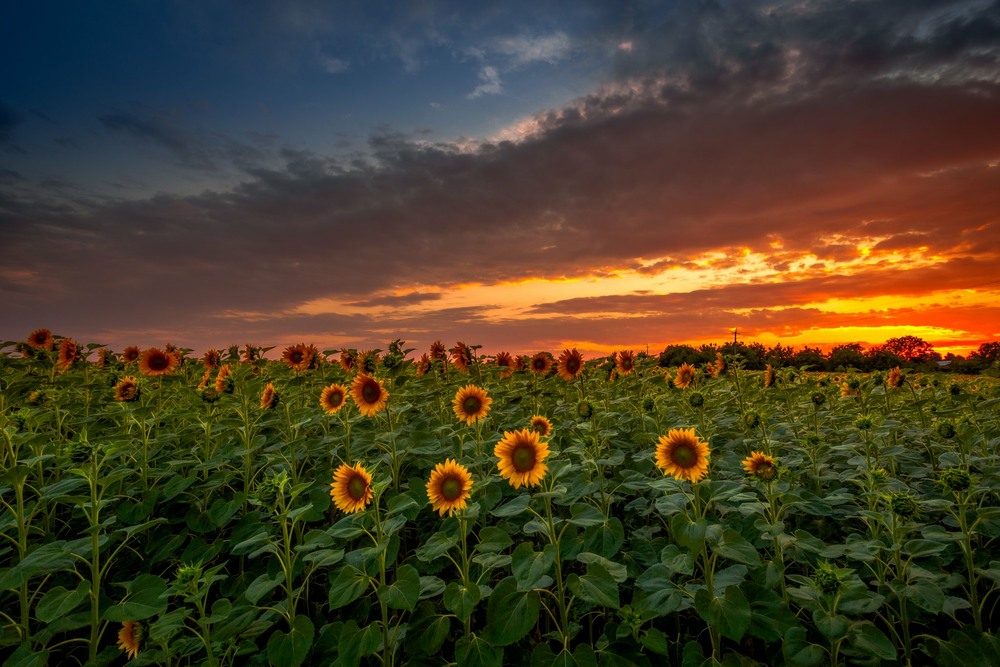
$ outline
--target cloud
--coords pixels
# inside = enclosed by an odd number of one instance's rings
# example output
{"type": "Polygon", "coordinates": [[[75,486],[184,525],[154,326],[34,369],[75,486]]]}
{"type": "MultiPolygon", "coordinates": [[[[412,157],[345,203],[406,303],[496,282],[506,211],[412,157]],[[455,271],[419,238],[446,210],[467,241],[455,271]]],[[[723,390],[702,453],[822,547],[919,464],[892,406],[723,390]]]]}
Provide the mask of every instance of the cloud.
{"type": "Polygon", "coordinates": [[[531,63],[540,62],[555,64],[568,57],[571,49],[571,40],[563,31],[557,31],[551,34],[536,36],[522,35],[498,38],[492,44],[491,51],[507,57],[512,67],[520,67],[531,63]]]}
{"type": "Polygon", "coordinates": [[[478,77],[481,82],[472,92],[466,96],[470,99],[475,99],[484,95],[500,94],[503,89],[499,73],[495,67],[487,65],[483,65],[479,72],[478,77]]]}

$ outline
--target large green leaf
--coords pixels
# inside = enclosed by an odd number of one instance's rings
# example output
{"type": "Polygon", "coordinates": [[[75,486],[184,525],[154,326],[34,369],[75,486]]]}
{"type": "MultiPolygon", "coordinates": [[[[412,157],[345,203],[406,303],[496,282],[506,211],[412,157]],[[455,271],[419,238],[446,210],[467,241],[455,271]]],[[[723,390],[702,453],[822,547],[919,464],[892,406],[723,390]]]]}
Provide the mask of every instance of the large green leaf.
{"type": "Polygon", "coordinates": [[[527,542],[521,542],[512,554],[512,572],[521,590],[528,590],[547,586],[551,579],[546,576],[554,563],[555,555],[555,548],[551,545],[546,545],[541,552],[535,552],[531,544],[527,542]]]}
{"type": "Polygon", "coordinates": [[[618,585],[607,570],[600,563],[592,562],[587,565],[586,575],[578,576],[572,573],[567,579],[567,584],[570,590],[579,598],[597,605],[616,609],[620,607],[618,585]]]}
{"type": "Polygon", "coordinates": [[[503,648],[492,644],[484,639],[474,634],[470,637],[461,637],[455,645],[455,655],[458,664],[464,667],[500,667],[503,663],[503,648]]]}
{"type": "Polygon", "coordinates": [[[71,612],[88,597],[90,586],[90,581],[82,581],[75,589],[71,591],[59,586],[49,590],[39,602],[36,608],[36,615],[39,620],[46,623],[50,622],[71,612]]]}
{"type": "Polygon", "coordinates": [[[378,588],[378,598],[390,608],[398,609],[413,610],[420,596],[420,576],[418,572],[412,565],[404,564],[396,569],[394,581],[378,588]]]}
{"type": "Polygon", "coordinates": [[[287,633],[280,629],[276,629],[269,638],[267,645],[267,653],[270,664],[276,667],[297,667],[304,662],[312,645],[314,634],[314,625],[307,615],[297,615],[295,619],[291,630],[287,633]]]}
{"type": "Polygon", "coordinates": [[[470,617],[476,605],[482,596],[478,585],[474,583],[467,587],[457,582],[451,582],[446,587],[444,593],[443,600],[445,607],[448,611],[453,612],[460,620],[464,621],[470,617]]]}
{"type": "Polygon", "coordinates": [[[708,623],[718,629],[722,635],[735,641],[739,641],[745,633],[749,626],[751,618],[751,612],[749,604],[739,587],[733,586],[726,589],[723,596],[712,595],[706,588],[699,589],[695,597],[695,607],[700,616],[708,623]]]}
{"type": "Polygon", "coordinates": [[[167,591],[167,583],[161,578],[155,575],[141,574],[128,587],[129,595],[120,604],[104,609],[103,618],[108,621],[115,622],[122,622],[128,620],[142,620],[163,613],[166,609],[168,600],[167,591]]]}
{"type": "Polygon", "coordinates": [[[534,590],[520,591],[515,577],[508,577],[499,582],[489,598],[487,613],[488,636],[491,642],[499,646],[511,644],[521,639],[536,625],[540,606],[539,594],[534,590]]]}
{"type": "Polygon", "coordinates": [[[350,565],[343,565],[339,570],[336,576],[330,583],[328,602],[330,610],[336,610],[353,602],[362,595],[369,586],[369,578],[364,572],[350,565]]]}

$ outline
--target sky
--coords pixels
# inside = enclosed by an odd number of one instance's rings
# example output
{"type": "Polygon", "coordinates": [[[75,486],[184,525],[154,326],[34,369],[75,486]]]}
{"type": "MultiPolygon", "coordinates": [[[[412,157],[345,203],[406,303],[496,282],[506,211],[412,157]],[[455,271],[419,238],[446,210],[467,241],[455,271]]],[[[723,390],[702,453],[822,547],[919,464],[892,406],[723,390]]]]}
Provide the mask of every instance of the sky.
{"type": "Polygon", "coordinates": [[[71,2],[12,3],[0,25],[0,342],[24,339],[35,328],[110,347],[176,345],[197,351],[234,344],[372,348],[400,338],[421,352],[437,339],[522,354],[575,347],[589,355],[732,340],[796,346],[873,345],[901,335],[919,335],[942,353],[967,354],[984,342],[1000,340],[1000,1],[856,0],[510,2],[254,0],[71,2]]]}

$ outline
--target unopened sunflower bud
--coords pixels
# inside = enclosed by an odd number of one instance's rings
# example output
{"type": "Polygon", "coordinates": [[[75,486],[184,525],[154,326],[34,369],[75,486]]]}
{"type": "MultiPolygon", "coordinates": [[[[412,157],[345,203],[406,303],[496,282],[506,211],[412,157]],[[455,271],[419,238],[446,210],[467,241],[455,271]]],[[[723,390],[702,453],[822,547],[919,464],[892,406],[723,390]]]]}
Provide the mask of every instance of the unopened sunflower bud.
{"type": "Polygon", "coordinates": [[[813,403],[816,407],[822,406],[825,403],[826,397],[822,392],[817,392],[812,395],[811,399],[813,403]]]}
{"type": "Polygon", "coordinates": [[[919,511],[919,503],[915,497],[909,492],[897,492],[891,494],[889,500],[892,512],[901,518],[907,519],[916,515],[919,511]]]}
{"type": "Polygon", "coordinates": [[[590,419],[593,414],[593,408],[592,404],[588,401],[583,400],[579,402],[577,406],[577,412],[578,416],[582,419],[590,419]]]}
{"type": "Polygon", "coordinates": [[[955,428],[953,424],[949,422],[940,422],[937,427],[937,432],[942,438],[949,439],[954,438],[956,434],[955,428]]]}
{"type": "Polygon", "coordinates": [[[760,415],[756,412],[749,412],[744,415],[743,421],[746,427],[750,429],[757,428],[760,424],[760,415]]]}
{"type": "Polygon", "coordinates": [[[655,411],[655,400],[651,397],[644,397],[642,404],[643,410],[648,413],[651,413],[655,411]]]}
{"type": "Polygon", "coordinates": [[[704,399],[703,395],[699,392],[692,392],[689,397],[689,403],[691,407],[698,408],[704,405],[704,399]]]}
{"type": "Polygon", "coordinates": [[[941,473],[941,479],[945,486],[952,491],[958,492],[967,490],[971,484],[971,477],[969,471],[959,468],[946,468],[941,473]]]}
{"type": "Polygon", "coordinates": [[[841,584],[839,574],[829,563],[820,563],[817,570],[814,575],[814,579],[819,590],[826,594],[833,594],[840,590],[841,584]]]}
{"type": "Polygon", "coordinates": [[[873,427],[873,423],[871,418],[867,416],[860,416],[855,419],[854,426],[860,430],[868,430],[873,427]]]}

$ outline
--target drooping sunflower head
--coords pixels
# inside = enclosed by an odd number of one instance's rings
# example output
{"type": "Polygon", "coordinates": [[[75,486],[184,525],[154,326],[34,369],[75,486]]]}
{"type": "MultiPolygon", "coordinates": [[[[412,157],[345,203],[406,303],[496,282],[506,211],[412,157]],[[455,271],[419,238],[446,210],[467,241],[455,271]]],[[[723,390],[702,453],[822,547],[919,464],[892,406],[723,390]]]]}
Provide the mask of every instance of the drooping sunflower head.
{"type": "Polygon", "coordinates": [[[29,335],[26,342],[32,348],[38,350],[52,350],[54,346],[54,339],[52,333],[49,329],[42,328],[34,331],[29,335]]]}
{"type": "Polygon", "coordinates": [[[547,465],[543,462],[549,454],[548,443],[541,441],[538,433],[528,428],[515,431],[507,431],[495,447],[494,455],[499,459],[497,465],[501,476],[505,479],[516,489],[522,486],[539,486],[547,471],[547,465]]]}
{"type": "Polygon", "coordinates": [[[128,346],[123,350],[122,355],[122,361],[126,363],[131,363],[136,361],[139,359],[141,352],[137,346],[128,346]]]}
{"type": "Polygon", "coordinates": [[[138,654],[143,635],[141,624],[135,621],[124,621],[118,635],[118,648],[125,652],[126,656],[131,659],[135,658],[138,654]]]}
{"type": "Polygon", "coordinates": [[[357,360],[357,355],[355,350],[354,350],[345,347],[340,350],[339,362],[341,366],[345,371],[350,372],[353,370],[357,360]]]}
{"type": "Polygon", "coordinates": [[[485,390],[470,383],[457,391],[453,403],[453,410],[457,418],[469,425],[473,425],[477,420],[485,418],[489,412],[492,401],[485,390]]]}
{"type": "Polygon", "coordinates": [[[262,393],[260,404],[261,409],[266,410],[274,409],[279,404],[280,397],[273,384],[269,382],[262,393]]]}
{"type": "Polygon", "coordinates": [[[774,371],[771,364],[767,364],[765,369],[764,380],[764,388],[771,388],[774,384],[775,380],[775,376],[774,371]]]}
{"type": "Polygon", "coordinates": [[[495,362],[500,371],[500,376],[504,378],[510,377],[513,373],[515,369],[515,361],[511,354],[505,351],[500,351],[495,358],[495,362]]]}
{"type": "Polygon", "coordinates": [[[371,501],[374,494],[371,475],[358,461],[353,467],[347,464],[340,465],[334,474],[333,482],[331,484],[331,496],[336,507],[345,513],[352,513],[364,510],[371,501]]]}
{"type": "Polygon", "coordinates": [[[442,341],[436,340],[431,344],[429,352],[431,359],[436,360],[445,360],[446,356],[446,348],[442,341]]]}
{"type": "Polygon", "coordinates": [[[710,455],[708,444],[700,440],[693,428],[689,429],[670,429],[667,434],[659,439],[656,450],[656,463],[665,475],[671,475],[676,479],[686,479],[692,482],[697,482],[707,474],[710,455]]]}
{"type": "Polygon", "coordinates": [[[352,382],[351,395],[361,414],[370,417],[374,416],[385,408],[389,394],[378,380],[366,374],[359,373],[352,382]]]}
{"type": "Polygon", "coordinates": [[[170,374],[175,370],[178,364],[178,358],[175,354],[156,348],[148,348],[141,353],[139,359],[139,368],[142,373],[148,376],[161,376],[170,374]]]}
{"type": "Polygon", "coordinates": [[[380,359],[378,351],[372,350],[363,350],[358,353],[356,362],[357,370],[361,373],[372,374],[377,371],[380,359]]]}
{"type": "Polygon", "coordinates": [[[886,380],[886,384],[891,388],[899,388],[903,384],[905,377],[901,369],[898,366],[889,371],[886,380]]]}
{"type": "Polygon", "coordinates": [[[260,348],[248,343],[244,345],[242,352],[242,360],[247,363],[252,363],[260,357],[260,348]]]}
{"type": "Polygon", "coordinates": [[[529,362],[529,367],[532,373],[543,376],[547,375],[550,371],[553,365],[553,360],[551,355],[547,352],[539,352],[532,356],[529,362]]]}
{"type": "Polygon", "coordinates": [[[560,376],[567,381],[572,381],[582,374],[584,367],[584,362],[582,354],[575,348],[571,350],[567,349],[559,356],[557,371],[560,376]]]}
{"type": "Polygon", "coordinates": [[[119,380],[114,387],[115,393],[115,400],[122,402],[131,402],[137,400],[140,394],[139,386],[137,380],[134,376],[125,376],[119,380]]]}
{"type": "Polygon", "coordinates": [[[551,422],[547,417],[540,415],[532,415],[530,422],[530,426],[532,430],[538,433],[539,437],[547,437],[553,432],[553,426],[551,422]]]}
{"type": "Polygon", "coordinates": [[[209,349],[204,354],[202,358],[205,369],[214,369],[218,367],[221,362],[221,353],[215,349],[209,349]]]}
{"type": "Polygon", "coordinates": [[[67,370],[77,363],[82,360],[82,352],[78,343],[68,338],[64,338],[59,342],[57,363],[60,369],[67,370]]]}
{"type": "Polygon", "coordinates": [[[96,358],[94,364],[98,368],[102,369],[106,368],[109,363],[111,357],[109,352],[107,348],[102,347],[97,350],[96,358]]]}
{"type": "Polygon", "coordinates": [[[695,367],[685,362],[678,368],[673,380],[674,386],[680,389],[685,389],[691,386],[695,378],[695,367]]]}
{"type": "Polygon", "coordinates": [[[320,404],[323,410],[328,414],[336,414],[346,404],[347,391],[346,387],[341,384],[334,383],[322,390],[320,397],[320,404]]]}
{"type": "Polygon", "coordinates": [[[755,451],[743,460],[742,464],[744,469],[748,475],[754,476],[764,481],[770,481],[774,479],[777,471],[774,458],[760,451],[755,451]]]}
{"type": "Polygon", "coordinates": [[[458,341],[455,346],[449,350],[453,365],[461,372],[468,372],[469,368],[473,362],[473,353],[469,346],[462,341],[458,341]]]}
{"type": "Polygon", "coordinates": [[[415,362],[416,368],[416,376],[421,377],[427,374],[431,370],[432,364],[430,356],[426,353],[423,353],[419,361],[415,362]]]}
{"type": "Polygon", "coordinates": [[[232,394],[235,388],[235,382],[232,376],[231,369],[229,364],[225,364],[219,368],[215,381],[214,388],[217,394],[227,393],[232,394]]]}
{"type": "Polygon", "coordinates": [[[631,350],[624,350],[618,352],[615,359],[615,365],[619,375],[624,376],[630,375],[634,371],[635,365],[635,352],[631,350]]]}
{"type": "Polygon", "coordinates": [[[446,459],[445,463],[438,463],[432,472],[426,485],[427,495],[432,508],[443,516],[447,513],[450,517],[455,511],[464,509],[471,496],[471,491],[473,484],[472,476],[467,469],[452,459],[446,459]]]}

